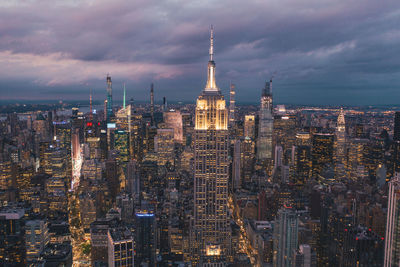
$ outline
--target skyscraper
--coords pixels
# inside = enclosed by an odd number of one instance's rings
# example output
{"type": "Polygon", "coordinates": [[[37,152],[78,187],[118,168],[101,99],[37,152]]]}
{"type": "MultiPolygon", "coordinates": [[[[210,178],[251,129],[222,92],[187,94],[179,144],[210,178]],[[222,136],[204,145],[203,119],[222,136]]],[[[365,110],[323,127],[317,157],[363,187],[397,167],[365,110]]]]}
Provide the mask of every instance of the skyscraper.
{"type": "Polygon", "coordinates": [[[386,226],[385,244],[384,267],[390,267],[399,266],[400,262],[400,227],[399,223],[400,193],[400,176],[396,174],[389,183],[388,202],[388,206],[386,226]]]}
{"type": "Polygon", "coordinates": [[[400,112],[396,112],[395,115],[394,121],[393,146],[393,174],[394,176],[396,172],[400,172],[400,112]]]}
{"type": "Polygon", "coordinates": [[[151,86],[150,95],[150,106],[151,120],[151,124],[153,127],[154,123],[154,85],[152,82],[151,86]]]}
{"type": "Polygon", "coordinates": [[[272,158],[272,146],[273,124],[273,119],[272,86],[272,79],[270,82],[266,82],[265,88],[263,89],[261,99],[261,104],[259,116],[259,129],[257,147],[257,159],[260,161],[264,161],[272,158]]]}
{"type": "Polygon", "coordinates": [[[107,101],[106,105],[107,117],[107,121],[110,121],[111,116],[112,118],[113,113],[112,104],[113,106],[112,97],[112,83],[111,78],[108,74],[106,79],[107,85],[107,101]]]}
{"type": "Polygon", "coordinates": [[[336,131],[335,133],[336,137],[335,162],[336,161],[335,165],[335,169],[336,177],[339,178],[344,178],[346,174],[345,170],[346,152],[346,134],[345,119],[343,110],[342,107],[338,116],[336,131]]]}
{"type": "Polygon", "coordinates": [[[394,129],[393,140],[396,141],[400,141],[400,112],[398,111],[399,112],[395,112],[394,125],[394,129]]]}
{"type": "Polygon", "coordinates": [[[139,212],[135,214],[136,230],[136,237],[135,235],[137,245],[136,250],[135,261],[139,264],[149,264],[146,266],[155,266],[156,262],[156,255],[157,233],[156,219],[154,213],[144,212],[139,212]]]}
{"type": "Polygon", "coordinates": [[[213,60],[213,29],[211,29],[210,48],[210,59],[208,63],[208,78],[206,86],[202,93],[197,100],[195,115],[194,145],[195,149],[194,202],[194,224],[192,229],[195,234],[195,242],[191,245],[194,249],[193,261],[199,264],[203,263],[216,264],[223,264],[230,255],[230,239],[231,235],[229,223],[227,202],[228,198],[228,169],[229,164],[228,157],[228,112],[224,98],[215,82],[215,63],[213,60]]]}
{"type": "Polygon", "coordinates": [[[285,206],[278,211],[277,217],[275,222],[274,233],[274,242],[273,263],[274,267],[289,267],[293,266],[294,255],[298,245],[298,219],[297,215],[295,211],[292,207],[285,206]]]}
{"type": "Polygon", "coordinates": [[[235,86],[236,85],[232,84],[230,86],[230,95],[229,112],[229,126],[232,127],[234,126],[235,118],[235,86]]]}
{"type": "Polygon", "coordinates": [[[334,138],[333,134],[318,133],[313,135],[312,154],[312,176],[315,178],[319,177],[326,168],[330,167],[329,165],[333,163],[333,150],[334,138]]]}
{"type": "Polygon", "coordinates": [[[116,228],[109,229],[108,234],[108,266],[112,267],[121,266],[134,267],[134,241],[133,236],[131,232],[128,228],[124,227],[116,228]]]}

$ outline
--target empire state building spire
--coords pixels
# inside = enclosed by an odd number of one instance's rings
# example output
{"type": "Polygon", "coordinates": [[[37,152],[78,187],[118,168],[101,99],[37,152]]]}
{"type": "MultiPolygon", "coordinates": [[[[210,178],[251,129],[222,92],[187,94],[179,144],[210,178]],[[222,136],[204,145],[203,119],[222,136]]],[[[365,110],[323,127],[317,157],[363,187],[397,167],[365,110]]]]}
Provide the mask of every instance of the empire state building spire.
{"type": "Polygon", "coordinates": [[[209,48],[210,59],[208,63],[208,78],[207,83],[205,89],[205,91],[219,91],[218,87],[216,86],[215,77],[215,63],[213,60],[213,36],[213,28],[211,25],[210,40],[210,50],[209,48]]]}

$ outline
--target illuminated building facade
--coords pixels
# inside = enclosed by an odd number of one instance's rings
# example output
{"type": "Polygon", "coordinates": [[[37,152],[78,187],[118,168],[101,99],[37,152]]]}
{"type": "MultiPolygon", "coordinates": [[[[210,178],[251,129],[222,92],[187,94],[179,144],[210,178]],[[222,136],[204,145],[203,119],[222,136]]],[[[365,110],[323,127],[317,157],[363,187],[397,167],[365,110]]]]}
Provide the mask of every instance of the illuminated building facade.
{"type": "Polygon", "coordinates": [[[48,223],[44,220],[28,220],[25,225],[25,236],[26,256],[28,264],[32,261],[39,259],[41,253],[49,242],[48,223]]]}
{"type": "Polygon", "coordinates": [[[213,60],[213,29],[211,32],[210,59],[208,63],[208,78],[206,86],[202,93],[198,98],[195,113],[194,147],[195,151],[194,200],[194,222],[193,229],[195,236],[193,262],[206,264],[223,264],[230,253],[231,235],[227,208],[229,167],[228,152],[228,111],[226,107],[224,98],[215,82],[215,64],[213,60]]]}
{"type": "Polygon", "coordinates": [[[334,136],[331,134],[318,133],[313,135],[312,156],[312,177],[316,178],[331,164],[333,164],[333,154],[334,136]]]}
{"type": "Polygon", "coordinates": [[[174,142],[174,129],[157,129],[157,134],[154,141],[155,151],[157,153],[158,157],[158,165],[166,165],[168,161],[170,165],[174,165],[175,163],[174,142]]]}
{"type": "Polygon", "coordinates": [[[298,185],[304,185],[309,178],[310,178],[312,165],[311,156],[311,142],[310,133],[296,133],[296,145],[294,149],[294,166],[295,174],[294,183],[298,185]]]}
{"type": "Polygon", "coordinates": [[[346,133],[345,118],[344,114],[343,109],[341,109],[339,115],[338,114],[337,125],[335,135],[336,135],[335,154],[335,160],[336,162],[335,167],[336,177],[339,178],[344,178],[346,174],[345,168],[346,162],[346,133]]]}
{"type": "Polygon", "coordinates": [[[229,112],[229,126],[232,127],[234,126],[235,122],[235,90],[235,86],[236,85],[232,84],[230,86],[230,95],[229,112]]]}
{"type": "Polygon", "coordinates": [[[121,266],[132,267],[134,266],[134,241],[133,236],[131,232],[128,228],[124,227],[118,227],[109,229],[108,234],[108,266],[113,267],[121,266]]]}
{"type": "Polygon", "coordinates": [[[178,143],[183,143],[183,124],[181,112],[177,110],[171,110],[167,112],[164,112],[164,123],[166,124],[166,128],[170,128],[173,129],[174,133],[174,141],[178,143]]]}
{"type": "Polygon", "coordinates": [[[244,126],[244,136],[247,137],[252,138],[250,139],[255,140],[255,116],[253,115],[245,115],[244,126]]]}
{"type": "Polygon", "coordinates": [[[129,161],[129,133],[123,130],[116,130],[114,133],[114,148],[119,152],[118,155],[117,161],[121,163],[125,163],[129,161]]]}
{"type": "Polygon", "coordinates": [[[272,154],[272,147],[273,125],[273,112],[272,83],[272,79],[269,83],[267,82],[264,89],[262,91],[260,112],[259,115],[259,123],[257,147],[257,158],[259,161],[263,161],[272,159],[273,155],[272,154]]]}

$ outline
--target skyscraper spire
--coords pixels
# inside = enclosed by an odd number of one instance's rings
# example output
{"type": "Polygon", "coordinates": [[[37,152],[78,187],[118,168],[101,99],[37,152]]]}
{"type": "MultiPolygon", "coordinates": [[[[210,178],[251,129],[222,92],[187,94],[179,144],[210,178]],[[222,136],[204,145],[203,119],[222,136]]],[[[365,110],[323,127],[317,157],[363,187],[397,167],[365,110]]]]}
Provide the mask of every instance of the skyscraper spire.
{"type": "Polygon", "coordinates": [[[126,104],[126,93],[125,82],[123,85],[124,92],[123,93],[123,107],[125,110],[126,104]]]}
{"type": "Polygon", "coordinates": [[[211,24],[210,37],[210,47],[209,51],[210,57],[210,61],[213,61],[213,27],[211,24]]]}
{"type": "Polygon", "coordinates": [[[215,63],[213,60],[213,26],[211,26],[210,41],[210,50],[209,48],[210,59],[208,63],[208,78],[206,86],[205,91],[219,91],[218,87],[216,86],[215,77],[215,63]]]}

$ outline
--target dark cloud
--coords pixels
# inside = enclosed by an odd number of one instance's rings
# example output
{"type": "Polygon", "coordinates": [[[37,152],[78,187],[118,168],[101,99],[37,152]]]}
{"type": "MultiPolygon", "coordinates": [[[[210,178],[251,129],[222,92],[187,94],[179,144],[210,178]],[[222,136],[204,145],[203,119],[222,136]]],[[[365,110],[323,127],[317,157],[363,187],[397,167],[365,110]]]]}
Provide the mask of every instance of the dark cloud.
{"type": "Polygon", "coordinates": [[[400,81],[400,29],[400,2],[391,0],[382,3],[374,0],[330,1],[309,0],[261,1],[143,1],[43,1],[11,1],[0,5],[0,64],[8,66],[0,70],[0,92],[7,91],[10,86],[15,89],[6,98],[19,98],[29,93],[34,98],[85,98],[86,94],[80,93],[85,83],[96,90],[98,100],[103,98],[105,73],[112,73],[116,95],[123,81],[131,85],[131,93],[136,99],[143,100],[147,99],[148,84],[152,81],[156,82],[159,95],[178,100],[194,100],[205,84],[208,47],[209,24],[215,24],[215,58],[217,65],[217,83],[225,91],[231,81],[237,84],[239,101],[257,101],[264,82],[275,72],[274,86],[275,100],[289,103],[372,104],[378,101],[391,104],[400,94],[396,89],[400,81]]]}

